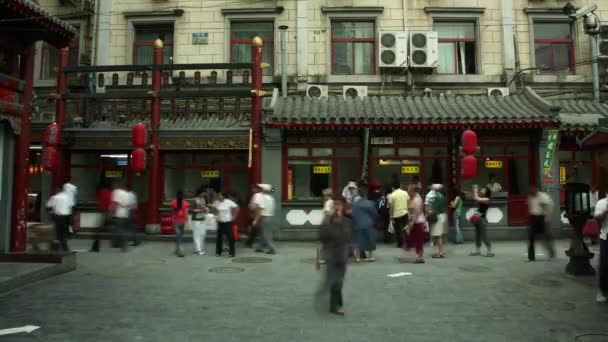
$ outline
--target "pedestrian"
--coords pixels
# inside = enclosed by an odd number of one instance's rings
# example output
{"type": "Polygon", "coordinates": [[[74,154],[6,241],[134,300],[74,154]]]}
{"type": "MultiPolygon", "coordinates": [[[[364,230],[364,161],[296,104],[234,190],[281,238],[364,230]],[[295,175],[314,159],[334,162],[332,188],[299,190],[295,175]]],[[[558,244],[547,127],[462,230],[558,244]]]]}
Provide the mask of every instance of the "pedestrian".
{"type": "Polygon", "coordinates": [[[406,190],[408,187],[406,183],[402,181],[401,185],[396,183],[393,187],[393,191],[390,195],[389,202],[389,207],[390,219],[392,220],[394,232],[398,248],[403,248],[404,230],[408,224],[408,207],[410,199],[410,196],[406,190]]]}
{"type": "Polygon", "coordinates": [[[450,203],[450,205],[453,210],[453,220],[455,235],[455,240],[456,244],[463,244],[464,240],[461,228],[462,212],[465,196],[464,192],[458,191],[454,196],[454,197],[450,203]]]}
{"type": "Polygon", "coordinates": [[[46,207],[51,211],[55,229],[56,238],[59,244],[60,251],[69,252],[69,248],[67,242],[67,237],[69,233],[69,223],[72,213],[74,205],[72,190],[67,183],[63,186],[61,191],[51,197],[47,202],[46,207]]]}
{"type": "MultiPolygon", "coordinates": [[[[375,261],[373,254],[376,248],[375,238],[375,229],[379,216],[376,203],[363,197],[354,203],[352,208],[353,218],[353,231],[354,235],[353,244],[355,261],[359,263],[363,253],[367,253],[367,261],[375,261]]],[[[366,194],[365,188],[359,187],[359,194],[366,194]]]]}
{"type": "Polygon", "coordinates": [[[600,228],[599,242],[600,246],[599,251],[599,263],[598,267],[599,271],[599,289],[595,299],[599,303],[603,303],[607,302],[608,288],[608,192],[604,193],[595,205],[594,217],[600,225],[601,229],[600,228]]]}
{"type": "Polygon", "coordinates": [[[263,197],[262,190],[258,183],[251,188],[252,196],[249,204],[250,216],[253,218],[251,226],[250,226],[248,238],[246,242],[247,247],[252,248],[255,242],[256,237],[260,234],[260,226],[256,222],[255,217],[259,215],[262,209],[259,205],[263,205],[263,197]]]}
{"type": "Polygon", "coordinates": [[[179,257],[184,257],[182,246],[182,242],[184,233],[185,225],[188,221],[189,204],[184,198],[184,194],[181,189],[176,192],[176,199],[170,203],[173,212],[172,212],[174,228],[176,236],[176,243],[175,254],[179,257]]]}
{"type": "Polygon", "coordinates": [[[424,242],[426,219],[424,213],[422,198],[415,183],[408,186],[408,193],[411,199],[408,206],[409,214],[409,219],[405,233],[404,251],[407,252],[414,248],[417,256],[415,263],[420,264],[425,263],[424,256],[424,242]]]}
{"type": "MultiPolygon", "coordinates": [[[[599,199],[599,192],[597,188],[598,187],[593,186],[591,189],[590,194],[590,200],[591,212],[595,212],[595,208],[599,199]]],[[[597,236],[590,236],[589,238],[591,246],[592,245],[596,245],[598,241],[597,242],[598,238],[597,236]]]]}
{"type": "Polygon", "coordinates": [[[329,292],[329,312],[338,315],[344,315],[343,307],[344,303],[343,299],[342,290],[347,267],[348,248],[351,241],[352,231],[352,220],[345,215],[348,204],[343,196],[334,198],[334,203],[335,211],[330,215],[325,217],[320,229],[320,239],[323,245],[323,254],[325,255],[327,264],[324,282],[317,294],[320,298],[325,293],[329,292]]]}
{"type": "Polygon", "coordinates": [[[275,209],[275,200],[272,194],[272,186],[268,184],[259,184],[260,189],[262,190],[261,205],[257,205],[260,209],[255,222],[258,227],[260,227],[261,237],[261,241],[260,245],[256,250],[256,252],[265,252],[268,254],[276,254],[276,249],[273,242],[273,229],[272,218],[274,217],[275,209]]]}
{"type": "Polygon", "coordinates": [[[235,257],[235,244],[233,226],[234,219],[238,216],[239,210],[239,206],[232,200],[228,198],[224,192],[217,192],[217,200],[214,204],[218,219],[218,229],[216,241],[216,256],[220,257],[223,249],[223,235],[228,239],[230,257],[235,257]]]}
{"type": "Polygon", "coordinates": [[[137,196],[132,189],[128,189],[127,191],[129,198],[129,215],[128,222],[129,240],[131,246],[136,246],[140,244],[140,242],[137,237],[136,214],[137,216],[138,202],[137,196]]]}
{"type": "Polygon", "coordinates": [[[112,204],[113,220],[112,245],[115,247],[121,248],[123,252],[126,251],[129,227],[129,221],[130,211],[132,206],[131,201],[131,197],[128,192],[124,187],[122,183],[119,183],[112,193],[112,204]]]}
{"type": "Polygon", "coordinates": [[[323,201],[323,211],[324,215],[329,216],[333,215],[334,208],[332,196],[333,196],[331,188],[327,188],[322,191],[323,201]]]}
{"type": "Polygon", "coordinates": [[[209,211],[207,207],[207,203],[205,199],[205,189],[199,189],[195,196],[195,205],[192,211],[192,235],[194,246],[194,254],[203,255],[206,253],[205,248],[205,241],[208,223],[208,215],[209,211]]]}
{"type": "Polygon", "coordinates": [[[72,212],[68,220],[68,234],[72,234],[75,233],[74,228],[74,220],[73,218],[77,201],[78,188],[77,186],[73,184],[73,179],[70,178],[70,180],[64,184],[64,186],[71,198],[72,204],[73,202],[73,207],[72,212]]]}
{"type": "Polygon", "coordinates": [[[112,222],[112,213],[111,209],[112,205],[112,185],[110,180],[104,177],[100,182],[97,191],[96,199],[97,205],[97,209],[102,218],[101,226],[96,227],[93,237],[93,242],[91,247],[90,252],[100,252],[100,238],[101,232],[108,230],[111,226],[112,222]]]}
{"type": "Polygon", "coordinates": [[[427,213],[426,218],[430,225],[430,233],[435,249],[435,253],[431,256],[434,258],[444,258],[445,256],[443,237],[446,231],[447,219],[446,211],[447,207],[445,196],[442,192],[442,184],[433,184],[430,191],[427,195],[425,201],[425,209],[427,213]]]}
{"type": "Polygon", "coordinates": [[[471,222],[475,228],[475,250],[468,255],[477,256],[481,255],[481,248],[482,240],[486,248],[486,257],[493,257],[494,255],[491,250],[491,244],[487,236],[487,220],[486,215],[489,207],[491,192],[488,187],[482,187],[480,190],[477,185],[473,185],[473,197],[478,205],[476,212],[471,218],[471,222]]]}
{"type": "Polygon", "coordinates": [[[544,234],[545,246],[551,259],[555,257],[555,253],[550,226],[551,215],[553,210],[553,202],[549,195],[544,192],[541,192],[536,185],[530,185],[529,190],[528,204],[529,216],[529,224],[528,235],[529,239],[528,250],[528,257],[529,261],[535,261],[535,234],[544,234]]]}
{"type": "Polygon", "coordinates": [[[389,224],[390,220],[389,206],[387,197],[381,184],[373,188],[370,199],[375,202],[379,217],[377,223],[379,230],[383,232],[383,239],[385,244],[391,243],[391,235],[388,229],[389,224]]]}
{"type": "Polygon", "coordinates": [[[348,183],[345,187],[342,192],[342,196],[344,197],[349,205],[351,205],[354,199],[357,197],[358,193],[358,186],[356,181],[352,180],[348,182],[348,183]]]}

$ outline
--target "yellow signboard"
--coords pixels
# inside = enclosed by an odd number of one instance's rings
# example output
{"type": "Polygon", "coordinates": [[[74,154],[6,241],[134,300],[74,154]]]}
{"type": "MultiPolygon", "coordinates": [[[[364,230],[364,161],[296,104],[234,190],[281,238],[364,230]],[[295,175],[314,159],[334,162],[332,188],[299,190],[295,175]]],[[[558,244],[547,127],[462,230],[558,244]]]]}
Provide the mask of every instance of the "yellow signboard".
{"type": "Polygon", "coordinates": [[[220,171],[218,170],[204,170],[206,171],[201,171],[201,178],[219,178],[220,176],[220,171]]]}
{"type": "Polygon", "coordinates": [[[567,174],[567,172],[566,167],[560,167],[560,172],[559,170],[560,178],[560,184],[566,184],[567,174]]]}
{"type": "Polygon", "coordinates": [[[420,172],[420,167],[418,166],[402,166],[401,169],[401,173],[404,174],[419,174],[420,172]]]}
{"type": "Polygon", "coordinates": [[[332,167],[330,166],[314,166],[313,169],[313,173],[316,174],[331,174],[332,170],[332,167]]]}
{"type": "Polygon", "coordinates": [[[485,167],[488,168],[494,168],[496,169],[503,168],[503,161],[499,160],[486,160],[485,163],[485,167]]]}
{"type": "Polygon", "coordinates": [[[105,173],[105,177],[108,178],[122,178],[123,176],[123,172],[121,171],[106,171],[105,173]]]}

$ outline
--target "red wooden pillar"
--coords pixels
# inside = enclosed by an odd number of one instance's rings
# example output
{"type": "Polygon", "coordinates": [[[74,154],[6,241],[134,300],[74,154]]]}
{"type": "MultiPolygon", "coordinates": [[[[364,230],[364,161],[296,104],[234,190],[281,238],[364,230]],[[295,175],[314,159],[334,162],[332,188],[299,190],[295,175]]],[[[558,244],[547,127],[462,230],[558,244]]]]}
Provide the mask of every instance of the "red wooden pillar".
{"type": "Polygon", "coordinates": [[[251,156],[252,160],[249,172],[250,184],[261,183],[261,163],[262,127],[261,119],[262,117],[262,67],[262,47],[263,43],[261,37],[255,37],[252,41],[251,59],[252,63],[252,120],[251,124],[252,134],[252,152],[251,156]]]}
{"type": "MultiPolygon", "coordinates": [[[[154,68],[152,72],[152,90],[150,130],[150,156],[149,197],[148,206],[147,225],[160,225],[159,209],[161,202],[161,189],[163,185],[163,181],[160,177],[160,163],[159,140],[158,130],[160,123],[160,99],[159,95],[161,88],[161,69],[154,68]]],[[[153,64],[163,64],[163,43],[159,38],[153,42],[153,64]]]]}
{"type": "Polygon", "coordinates": [[[34,72],[35,48],[32,44],[24,53],[25,83],[23,93],[23,111],[21,119],[21,133],[16,137],[15,152],[15,161],[13,197],[10,244],[10,250],[13,252],[22,252],[26,250],[27,240],[27,219],[28,197],[28,172],[31,124],[31,119],[30,117],[32,105],[34,72]]]}
{"type": "MultiPolygon", "coordinates": [[[[67,89],[67,74],[63,72],[63,67],[67,66],[69,57],[68,48],[63,48],[59,50],[59,61],[57,82],[56,89],[56,109],[55,122],[63,131],[65,120],[65,100],[63,96],[67,89]]],[[[65,166],[66,168],[64,154],[60,145],[57,148],[57,162],[59,166],[53,174],[52,183],[54,192],[59,190],[65,181],[65,166]]]]}

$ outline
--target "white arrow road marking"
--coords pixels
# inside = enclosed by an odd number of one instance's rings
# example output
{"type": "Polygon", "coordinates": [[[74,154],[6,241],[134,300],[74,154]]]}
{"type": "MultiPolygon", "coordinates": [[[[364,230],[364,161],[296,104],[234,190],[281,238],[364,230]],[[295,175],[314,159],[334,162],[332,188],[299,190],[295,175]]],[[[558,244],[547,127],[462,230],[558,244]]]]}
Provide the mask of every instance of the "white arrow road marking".
{"type": "Polygon", "coordinates": [[[409,275],[413,275],[412,273],[408,272],[400,272],[398,273],[390,274],[386,275],[389,277],[393,277],[392,278],[404,276],[409,275]]]}
{"type": "Polygon", "coordinates": [[[24,332],[29,334],[29,333],[40,328],[39,326],[28,325],[26,326],[13,328],[0,330],[0,336],[4,335],[15,334],[24,332]]]}

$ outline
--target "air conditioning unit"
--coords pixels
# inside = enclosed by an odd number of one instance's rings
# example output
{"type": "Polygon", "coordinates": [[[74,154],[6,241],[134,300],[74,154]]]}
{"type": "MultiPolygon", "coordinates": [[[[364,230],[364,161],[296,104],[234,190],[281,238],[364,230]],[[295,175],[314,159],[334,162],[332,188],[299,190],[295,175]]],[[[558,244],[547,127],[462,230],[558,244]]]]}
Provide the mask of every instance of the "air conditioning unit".
{"type": "Polygon", "coordinates": [[[353,99],[359,98],[362,99],[368,96],[368,87],[366,86],[360,86],[344,85],[343,88],[343,95],[344,99],[350,98],[353,99]]]}
{"type": "Polygon", "coordinates": [[[508,96],[509,94],[509,88],[505,87],[500,87],[496,88],[488,88],[487,91],[488,96],[508,96]]]}
{"type": "Polygon", "coordinates": [[[408,57],[407,53],[408,47],[407,45],[408,41],[408,35],[407,31],[379,31],[378,38],[380,43],[378,51],[378,59],[379,67],[390,68],[403,68],[407,67],[407,61],[408,57]]]}
{"type": "Polygon", "coordinates": [[[308,84],[306,89],[306,93],[307,97],[312,98],[317,98],[328,97],[328,86],[326,85],[308,84]]]}
{"type": "Polygon", "coordinates": [[[438,65],[438,32],[410,32],[409,53],[409,66],[413,68],[436,68],[438,65]]]}

